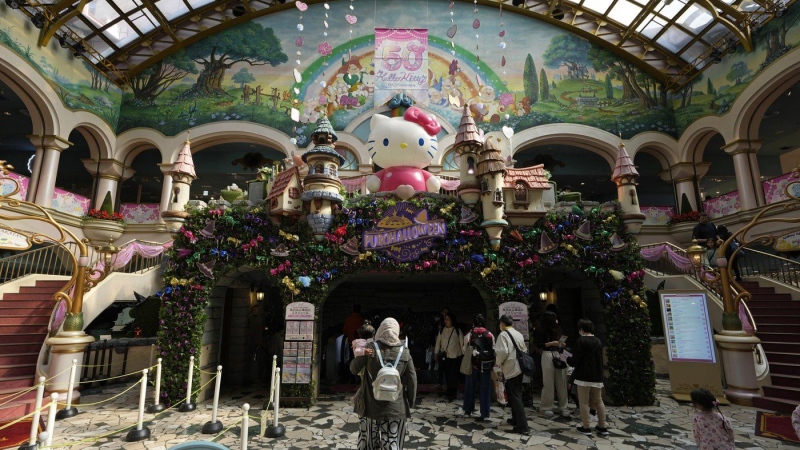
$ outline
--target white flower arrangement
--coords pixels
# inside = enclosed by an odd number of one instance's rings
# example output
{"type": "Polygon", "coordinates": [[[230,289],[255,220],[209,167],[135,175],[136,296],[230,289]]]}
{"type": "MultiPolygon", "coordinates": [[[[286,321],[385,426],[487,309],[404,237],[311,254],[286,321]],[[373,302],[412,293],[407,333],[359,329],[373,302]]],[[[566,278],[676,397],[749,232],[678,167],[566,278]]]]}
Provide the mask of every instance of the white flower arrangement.
{"type": "Polygon", "coordinates": [[[257,174],[257,178],[260,180],[267,180],[271,179],[273,174],[273,170],[272,168],[268,166],[264,166],[264,167],[259,168],[257,174]]]}
{"type": "Polygon", "coordinates": [[[548,180],[550,180],[552,176],[551,172],[548,170],[545,169],[543,170],[545,178],[548,180]]]}

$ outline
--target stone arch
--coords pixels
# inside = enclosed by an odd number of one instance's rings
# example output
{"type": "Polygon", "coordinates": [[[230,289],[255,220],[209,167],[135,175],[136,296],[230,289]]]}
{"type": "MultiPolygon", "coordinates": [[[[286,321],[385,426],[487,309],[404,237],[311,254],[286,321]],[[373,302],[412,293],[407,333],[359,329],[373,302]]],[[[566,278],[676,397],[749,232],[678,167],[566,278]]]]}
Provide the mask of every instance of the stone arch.
{"type": "Polygon", "coordinates": [[[548,124],[527,129],[512,137],[513,147],[512,155],[533,146],[551,144],[574,145],[595,153],[605,159],[609,165],[609,170],[614,170],[617,154],[617,149],[620,139],[610,133],[589,126],[576,124],[548,124]]]}
{"type": "Polygon", "coordinates": [[[33,126],[32,134],[43,136],[61,136],[61,131],[60,117],[68,114],[57,95],[48,82],[25,61],[7,47],[0,46],[0,79],[12,89],[20,98],[28,110],[33,126]]]}
{"type": "MultiPolygon", "coordinates": [[[[92,158],[101,159],[108,159],[113,157],[113,133],[108,130],[103,130],[97,124],[89,122],[79,122],[72,130],[77,131],[83,136],[89,146],[90,153],[92,158]]],[[[90,113],[83,113],[88,115],[90,113]]]]}
{"type": "Polygon", "coordinates": [[[704,152],[707,144],[715,135],[720,134],[726,143],[733,140],[727,126],[721,117],[706,117],[692,124],[681,137],[678,142],[679,156],[679,162],[697,162],[702,161],[704,152]]]}
{"type": "Polygon", "coordinates": [[[672,137],[659,133],[643,133],[635,136],[628,141],[625,145],[630,154],[633,159],[640,152],[648,153],[658,159],[663,169],[667,170],[679,161],[678,148],[678,142],[672,137]]]}
{"type": "Polygon", "coordinates": [[[732,133],[731,140],[726,140],[726,144],[738,139],[745,140],[752,140],[757,139],[762,118],[772,103],[790,87],[800,81],[800,54],[796,48],[792,53],[783,57],[768,67],[753,80],[749,84],[734,103],[730,113],[732,133]]]}

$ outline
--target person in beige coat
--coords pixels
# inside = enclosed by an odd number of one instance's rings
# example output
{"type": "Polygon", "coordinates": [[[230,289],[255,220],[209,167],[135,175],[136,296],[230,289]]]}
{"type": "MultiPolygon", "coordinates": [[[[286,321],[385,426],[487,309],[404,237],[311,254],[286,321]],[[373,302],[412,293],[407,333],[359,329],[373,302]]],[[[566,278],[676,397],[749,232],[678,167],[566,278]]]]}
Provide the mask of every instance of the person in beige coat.
{"type": "Polygon", "coordinates": [[[444,366],[444,370],[446,386],[446,393],[447,401],[451,402],[456,399],[458,384],[459,371],[463,354],[462,347],[463,335],[460,329],[456,325],[455,316],[449,312],[444,315],[444,326],[438,335],[435,346],[435,355],[444,366]]]}
{"type": "Polygon", "coordinates": [[[507,314],[500,317],[500,325],[501,331],[497,337],[495,351],[497,364],[501,367],[506,381],[506,390],[508,394],[508,401],[511,406],[512,418],[508,421],[513,427],[513,432],[523,434],[529,434],[530,432],[522,400],[522,381],[523,375],[517,359],[517,351],[528,352],[522,334],[513,328],[514,320],[507,314]]]}

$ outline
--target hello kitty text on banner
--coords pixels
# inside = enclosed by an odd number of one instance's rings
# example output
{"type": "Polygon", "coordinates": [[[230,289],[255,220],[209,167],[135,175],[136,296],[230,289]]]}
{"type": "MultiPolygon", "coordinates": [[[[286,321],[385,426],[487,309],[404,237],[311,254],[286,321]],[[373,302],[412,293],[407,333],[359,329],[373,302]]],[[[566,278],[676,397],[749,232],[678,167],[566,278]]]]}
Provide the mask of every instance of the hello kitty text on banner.
{"type": "Polygon", "coordinates": [[[428,105],[428,29],[397,29],[375,28],[375,84],[374,101],[376,105],[381,105],[389,101],[395,94],[404,92],[419,105],[428,105]]]}

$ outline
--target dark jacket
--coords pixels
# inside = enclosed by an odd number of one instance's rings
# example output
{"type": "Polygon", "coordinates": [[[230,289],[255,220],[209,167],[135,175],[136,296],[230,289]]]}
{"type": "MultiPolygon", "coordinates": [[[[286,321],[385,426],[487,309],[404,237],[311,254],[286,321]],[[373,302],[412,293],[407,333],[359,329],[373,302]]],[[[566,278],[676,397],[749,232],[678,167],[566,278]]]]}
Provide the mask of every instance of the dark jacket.
{"type": "Polygon", "coordinates": [[[549,333],[548,331],[541,328],[537,329],[534,336],[535,352],[537,355],[541,355],[543,351],[561,351],[560,347],[545,348],[545,343],[559,340],[563,334],[561,328],[558,326],[554,333],[549,333]]]}
{"type": "MultiPolygon", "coordinates": [[[[416,373],[409,349],[403,349],[403,353],[397,368],[403,384],[404,395],[393,402],[375,400],[372,387],[372,383],[381,367],[377,354],[370,356],[359,356],[353,359],[350,364],[350,369],[353,374],[357,374],[366,367],[365,374],[367,387],[366,392],[366,405],[364,417],[375,420],[385,421],[398,420],[404,420],[411,417],[410,412],[411,405],[415,404],[417,385],[416,373]]],[[[394,363],[398,350],[403,347],[390,347],[382,343],[378,343],[384,363],[394,363]]]]}
{"type": "Polygon", "coordinates": [[[568,363],[575,368],[573,374],[575,380],[590,382],[603,382],[603,360],[602,343],[596,336],[580,336],[577,340],[573,349],[573,356],[568,358],[568,363]]]}
{"type": "Polygon", "coordinates": [[[693,229],[692,235],[692,239],[702,240],[702,241],[706,240],[710,238],[716,240],[717,236],[716,228],[713,223],[709,222],[704,223],[698,223],[693,229]]]}

